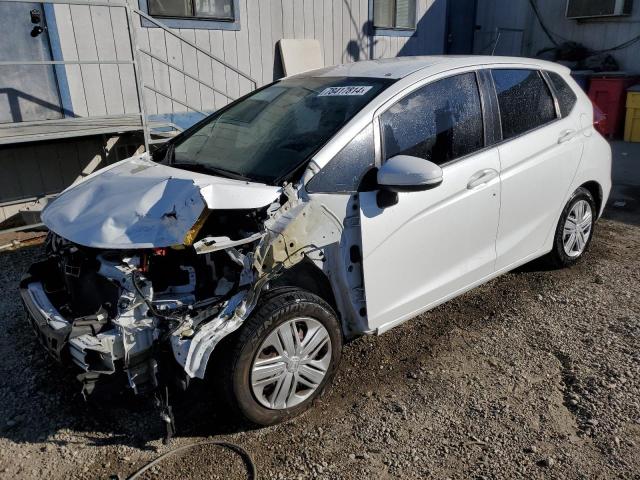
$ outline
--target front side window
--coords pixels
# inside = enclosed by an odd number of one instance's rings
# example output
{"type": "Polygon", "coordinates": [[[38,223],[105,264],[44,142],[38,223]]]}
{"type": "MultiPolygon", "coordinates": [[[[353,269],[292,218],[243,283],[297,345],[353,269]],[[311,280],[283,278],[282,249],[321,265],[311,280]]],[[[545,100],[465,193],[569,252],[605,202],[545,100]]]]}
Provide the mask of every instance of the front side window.
{"type": "Polygon", "coordinates": [[[148,0],[149,9],[149,13],[154,16],[163,17],[190,18],[201,18],[214,19],[226,21],[231,21],[235,20],[234,4],[233,0],[148,0]]]}
{"type": "Polygon", "coordinates": [[[374,0],[373,7],[373,22],[375,28],[392,29],[415,29],[416,25],[416,0],[374,0]]]}
{"type": "Polygon", "coordinates": [[[342,77],[293,77],[273,84],[250,95],[211,116],[196,128],[177,138],[172,144],[172,160],[174,165],[184,168],[197,169],[235,178],[240,178],[272,184],[278,184],[291,173],[296,171],[340,129],[377,95],[395,80],[380,78],[342,77]]]}
{"type": "Polygon", "coordinates": [[[548,75],[555,90],[559,105],[562,117],[566,117],[571,111],[577,101],[577,97],[575,93],[562,77],[558,74],[554,72],[547,72],[548,75]]]}
{"type": "Polygon", "coordinates": [[[536,70],[516,69],[493,69],[492,73],[497,95],[501,120],[503,139],[505,140],[519,135],[553,121],[556,117],[554,102],[550,91],[540,73],[536,70]]]}
{"type": "Polygon", "coordinates": [[[306,190],[310,193],[348,193],[357,191],[358,187],[363,176],[375,163],[374,139],[373,126],[370,124],[357,135],[308,182],[306,190]]]}
{"type": "Polygon", "coordinates": [[[465,73],[433,82],[411,93],[395,104],[380,116],[385,159],[401,154],[419,157],[440,165],[476,151],[484,147],[482,113],[478,86],[475,73],[465,73]]]}

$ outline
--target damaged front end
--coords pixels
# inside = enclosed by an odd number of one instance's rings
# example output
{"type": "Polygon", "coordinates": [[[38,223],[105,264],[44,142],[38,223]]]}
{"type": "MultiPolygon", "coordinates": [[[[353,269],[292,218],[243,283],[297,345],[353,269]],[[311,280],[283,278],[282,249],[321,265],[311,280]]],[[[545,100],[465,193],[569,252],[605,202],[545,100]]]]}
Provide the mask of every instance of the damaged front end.
{"type": "MultiPolygon", "coordinates": [[[[189,230],[183,233],[183,242],[175,245],[124,249],[122,245],[107,245],[104,238],[87,245],[68,239],[52,220],[46,246],[46,259],[32,266],[21,282],[21,295],[33,327],[42,343],[57,360],[74,364],[79,370],[83,393],[88,396],[102,379],[124,373],[132,390],[137,394],[158,391],[158,387],[176,383],[185,389],[191,378],[204,378],[209,357],[220,340],[240,327],[253,310],[263,290],[284,271],[308,257],[322,264],[326,246],[339,244],[341,224],[323,208],[298,197],[298,190],[289,185],[279,190],[277,197],[266,206],[240,209],[203,209],[189,230]]],[[[140,222],[146,226],[154,224],[150,218],[154,211],[158,222],[170,222],[165,211],[174,212],[174,221],[180,222],[181,209],[175,207],[158,209],[158,202],[148,207],[140,222]]],[[[140,233],[127,224],[127,231],[141,239],[140,233]]],[[[117,223],[111,215],[108,221],[110,232],[117,223]]],[[[134,208],[139,216],[143,208],[134,208]]],[[[203,193],[203,203],[209,203],[203,193]]],[[[55,217],[55,209],[48,217],[55,217]]]]}
{"type": "MultiPolygon", "coordinates": [[[[194,356],[189,346],[204,323],[217,323],[226,334],[234,330],[227,320],[247,310],[264,281],[259,282],[250,259],[263,234],[250,235],[246,244],[224,248],[220,237],[216,238],[217,250],[201,252],[189,245],[135,250],[105,250],[77,245],[51,232],[47,240],[45,260],[32,266],[21,282],[21,294],[39,338],[57,360],[71,362],[82,370],[83,392],[88,395],[101,377],[124,371],[134,392],[141,393],[155,389],[160,381],[158,368],[164,354],[173,354],[180,365],[184,366],[186,377],[204,377],[204,368],[192,370],[186,368],[186,360],[194,356]]],[[[238,218],[244,215],[252,217],[248,212],[234,212],[228,215],[216,214],[216,223],[238,223],[238,218]]],[[[199,243],[206,244],[212,242],[206,238],[199,243]]]]}

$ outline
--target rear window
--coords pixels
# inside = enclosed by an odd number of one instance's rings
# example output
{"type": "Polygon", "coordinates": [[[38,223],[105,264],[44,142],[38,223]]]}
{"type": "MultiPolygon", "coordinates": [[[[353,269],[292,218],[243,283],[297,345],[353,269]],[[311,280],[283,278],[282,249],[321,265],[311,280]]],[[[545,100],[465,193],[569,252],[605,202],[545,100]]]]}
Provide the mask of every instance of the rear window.
{"type": "Polygon", "coordinates": [[[555,107],[551,93],[540,73],[536,70],[516,69],[496,69],[492,72],[497,94],[501,119],[503,139],[508,139],[522,134],[552,121],[556,118],[555,107]]]}
{"type": "Polygon", "coordinates": [[[554,72],[547,72],[548,75],[555,90],[559,105],[562,117],[566,117],[571,111],[577,100],[576,94],[574,92],[562,77],[558,74],[554,72]]]}

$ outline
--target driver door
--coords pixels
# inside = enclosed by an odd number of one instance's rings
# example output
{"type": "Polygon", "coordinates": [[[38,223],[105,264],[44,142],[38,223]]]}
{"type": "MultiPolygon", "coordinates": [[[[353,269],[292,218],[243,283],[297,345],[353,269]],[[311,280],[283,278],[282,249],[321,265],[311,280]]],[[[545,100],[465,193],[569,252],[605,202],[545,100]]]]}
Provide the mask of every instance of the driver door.
{"type": "Polygon", "coordinates": [[[360,193],[360,213],[363,253],[363,268],[369,328],[381,332],[449,298],[486,278],[494,272],[500,199],[499,158],[497,148],[485,148],[481,102],[475,72],[470,72],[449,77],[427,84],[404,97],[379,116],[383,161],[396,155],[410,155],[426,159],[441,166],[443,173],[443,182],[433,189],[398,193],[398,203],[384,209],[377,205],[377,191],[360,193]]]}

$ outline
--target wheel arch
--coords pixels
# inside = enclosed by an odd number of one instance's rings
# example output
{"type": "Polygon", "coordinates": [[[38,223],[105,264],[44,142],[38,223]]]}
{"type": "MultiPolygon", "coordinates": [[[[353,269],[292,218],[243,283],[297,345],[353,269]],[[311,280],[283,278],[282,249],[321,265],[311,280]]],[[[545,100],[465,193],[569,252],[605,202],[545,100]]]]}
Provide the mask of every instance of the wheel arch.
{"type": "Polygon", "coordinates": [[[271,283],[272,288],[277,287],[296,287],[308,291],[317,295],[329,304],[333,308],[337,315],[340,321],[341,317],[329,278],[309,259],[305,259],[287,270],[271,283]]]}
{"type": "Polygon", "coordinates": [[[603,193],[603,189],[601,185],[596,181],[592,180],[584,183],[579,187],[587,189],[591,194],[596,204],[596,212],[598,212],[598,217],[602,211],[603,193]]]}

